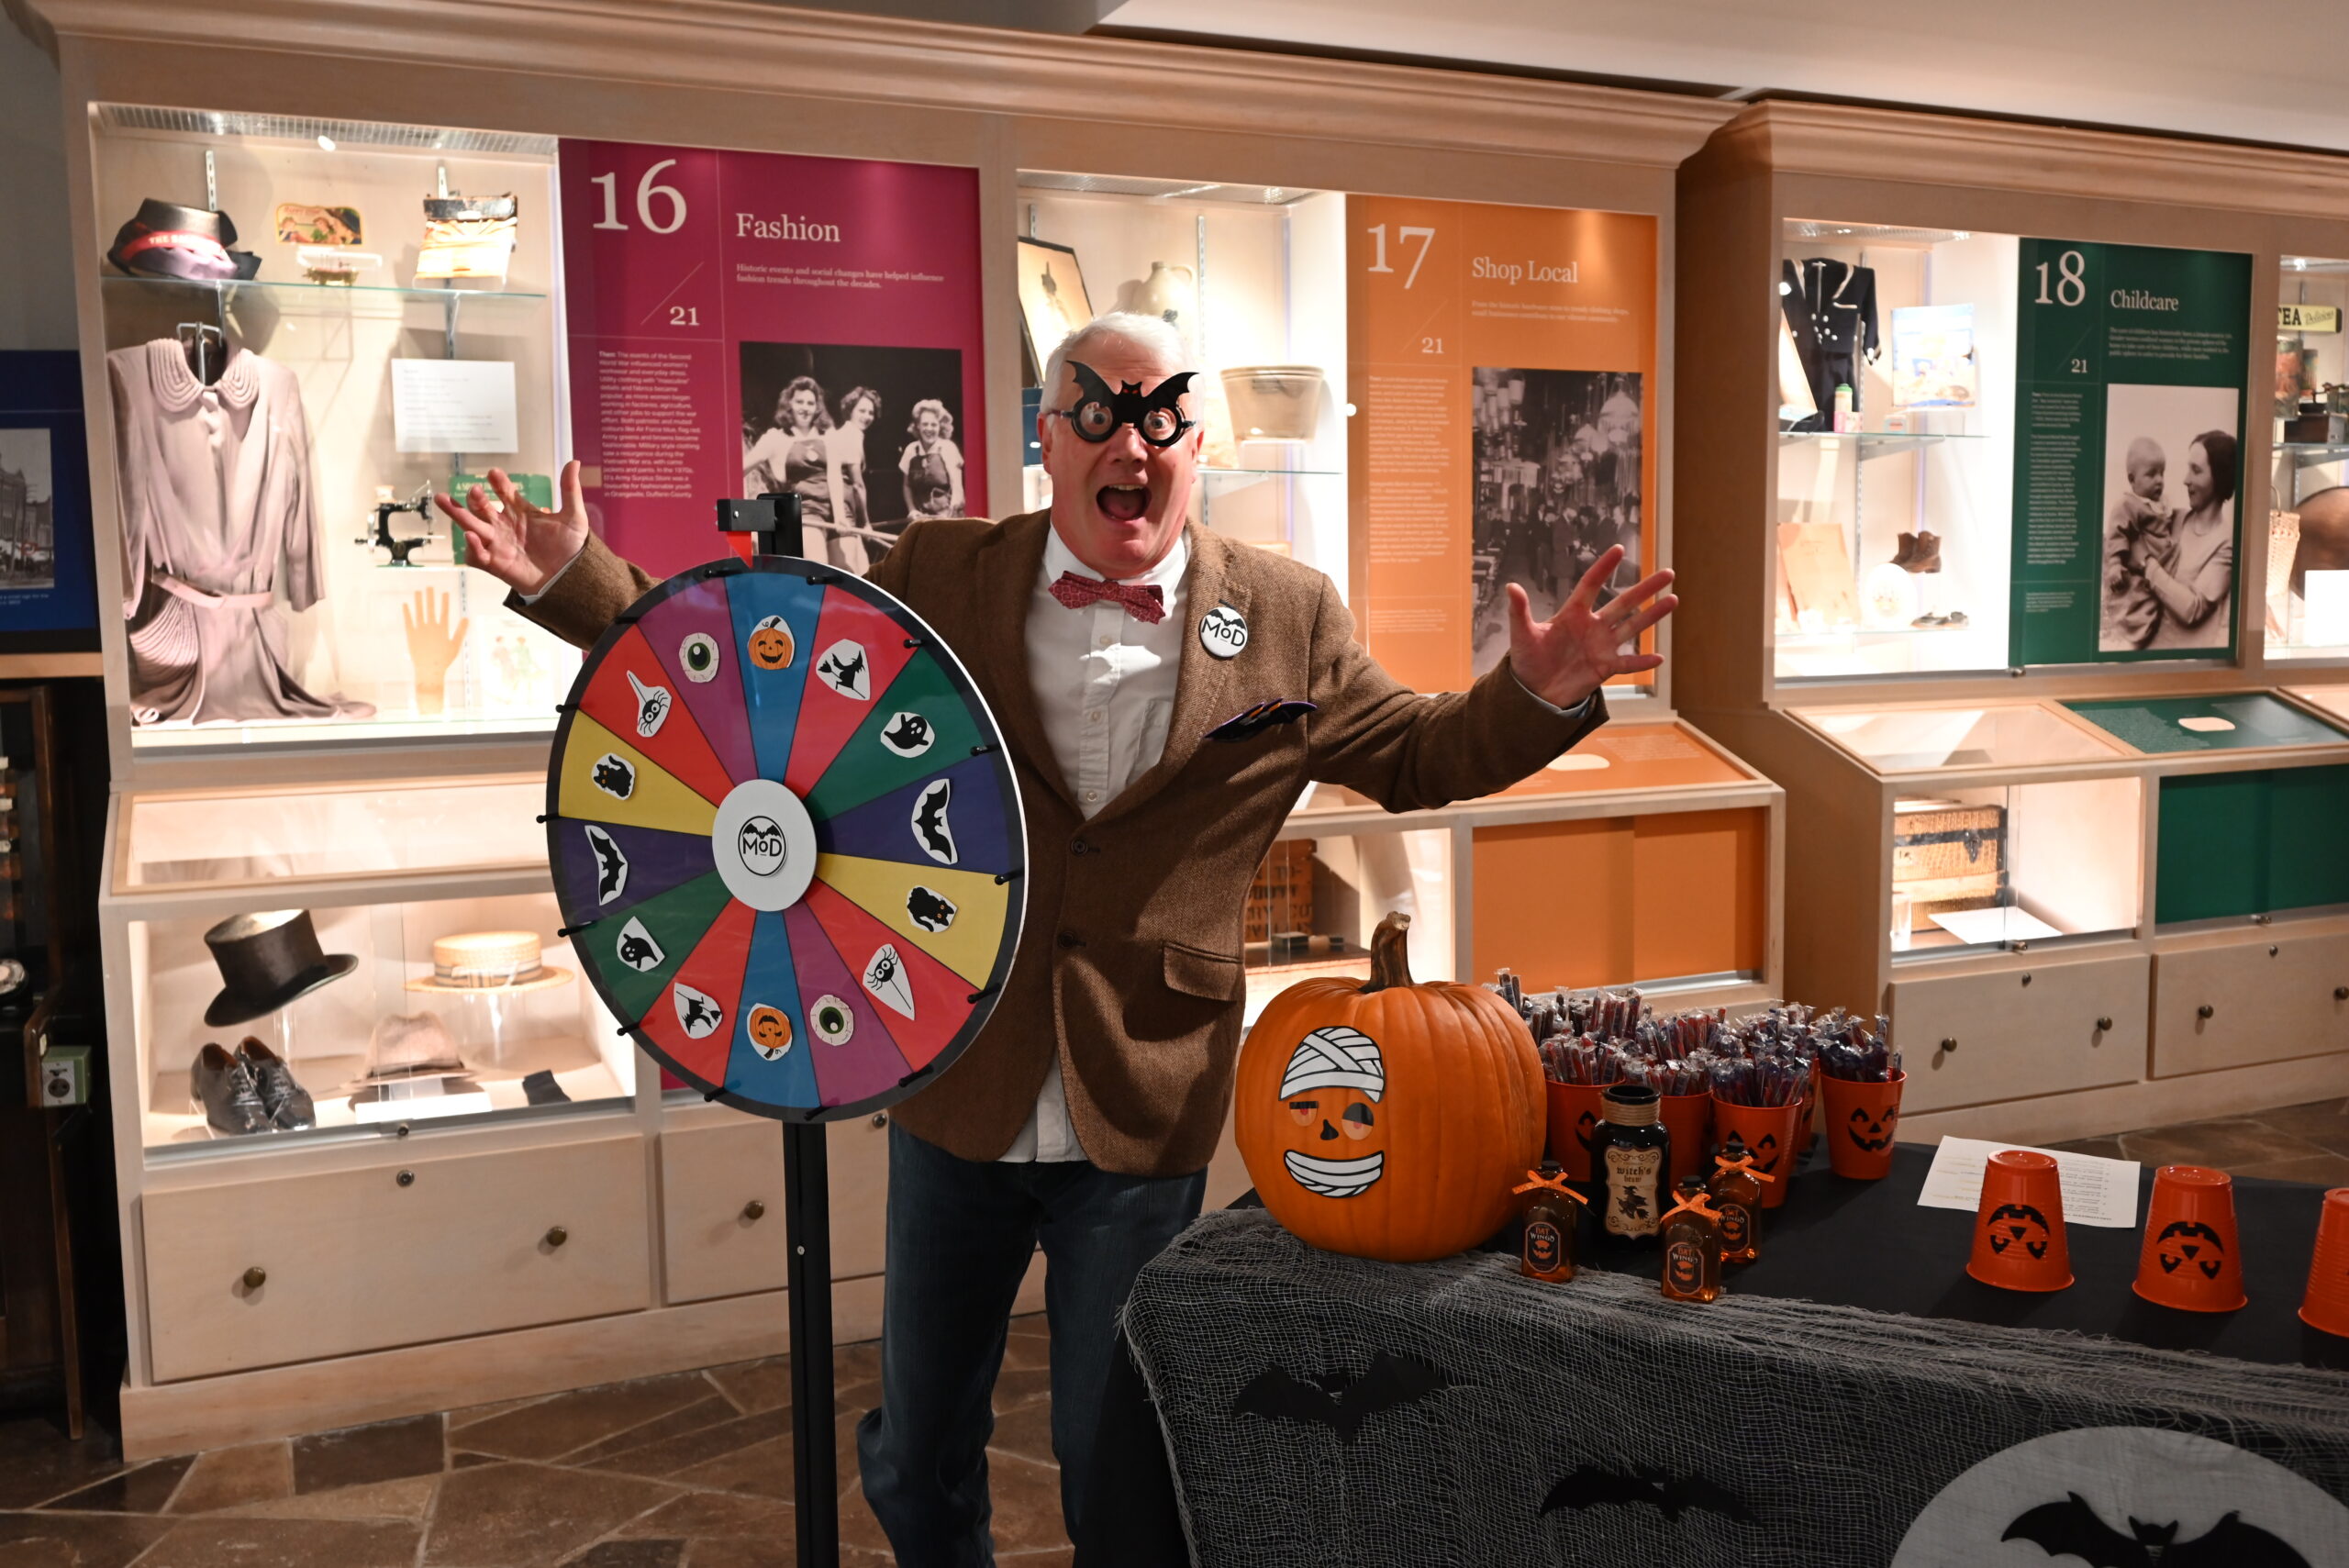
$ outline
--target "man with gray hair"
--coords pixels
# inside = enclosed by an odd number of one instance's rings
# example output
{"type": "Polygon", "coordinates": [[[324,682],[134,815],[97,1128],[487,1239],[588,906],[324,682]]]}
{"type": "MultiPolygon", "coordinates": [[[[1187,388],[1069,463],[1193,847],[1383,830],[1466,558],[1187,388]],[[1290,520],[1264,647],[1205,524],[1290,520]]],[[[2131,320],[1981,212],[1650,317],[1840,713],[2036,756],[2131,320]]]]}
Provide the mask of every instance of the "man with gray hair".
{"type": "MultiPolygon", "coordinates": [[[[1113,313],[1082,327],[1050,355],[1037,436],[1053,491],[1049,510],[1008,518],[919,520],[871,576],[918,612],[960,654],[998,719],[1020,786],[1029,840],[1024,937],[991,1019],[951,1071],[896,1109],[891,1130],[881,1404],[858,1431],[863,1492],[904,1564],[992,1562],[986,1456],[991,1401],[1016,1292],[1039,1245],[1046,1257],[1053,1445],[1071,1537],[1101,1539],[1082,1517],[1119,1310],[1139,1269],[1196,1216],[1231,1095],[1244,993],[1241,920],[1252,879],[1307,781],[1341,783],[1399,811],[1486,795],[1535,771],[1604,720],[1603,682],[1661,663],[1636,642],[1675,606],[1663,572],[1595,609],[1622,550],[1603,554],[1553,617],[1538,623],[1521,589],[1510,587],[1510,654],[1465,693],[1421,696],[1394,681],[1356,644],[1349,611],[1321,573],[1186,524],[1203,438],[1186,390],[1193,373],[1183,339],[1158,318],[1113,313]]],[[[592,538],[572,463],[557,513],[530,508],[500,473],[449,513],[466,534],[469,560],[510,585],[509,606],[575,643],[587,645],[652,583],[592,538]]],[[[1326,1048],[1365,1074],[1376,1053],[1332,1040],[1326,1048]]]]}

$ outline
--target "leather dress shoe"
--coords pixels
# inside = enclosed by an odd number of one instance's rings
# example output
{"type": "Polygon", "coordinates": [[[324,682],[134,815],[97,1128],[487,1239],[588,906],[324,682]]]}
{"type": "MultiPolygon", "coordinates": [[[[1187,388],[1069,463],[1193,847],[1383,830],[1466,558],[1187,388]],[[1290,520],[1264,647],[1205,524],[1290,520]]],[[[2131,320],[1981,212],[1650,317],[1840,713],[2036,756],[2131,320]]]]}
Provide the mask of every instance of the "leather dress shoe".
{"type": "Polygon", "coordinates": [[[250,1070],[256,1081],[260,1098],[273,1126],[279,1130],[307,1129],[316,1124],[312,1095],[297,1083],[285,1061],[255,1037],[248,1037],[239,1043],[236,1057],[250,1070]]]}
{"type": "Polygon", "coordinates": [[[217,1043],[206,1043],[190,1069],[191,1098],[203,1111],[213,1130],[236,1137],[272,1130],[271,1118],[262,1100],[258,1078],[251,1066],[217,1043]]]}
{"type": "Polygon", "coordinates": [[[1939,536],[1928,531],[1920,531],[1915,536],[1914,548],[1909,560],[1901,563],[1906,570],[1913,573],[1937,573],[1942,570],[1940,554],[1941,543],[1939,536]]]}
{"type": "Polygon", "coordinates": [[[1917,537],[1914,533],[1903,531],[1898,534],[1898,549],[1889,563],[1907,569],[1914,557],[1917,537]]]}

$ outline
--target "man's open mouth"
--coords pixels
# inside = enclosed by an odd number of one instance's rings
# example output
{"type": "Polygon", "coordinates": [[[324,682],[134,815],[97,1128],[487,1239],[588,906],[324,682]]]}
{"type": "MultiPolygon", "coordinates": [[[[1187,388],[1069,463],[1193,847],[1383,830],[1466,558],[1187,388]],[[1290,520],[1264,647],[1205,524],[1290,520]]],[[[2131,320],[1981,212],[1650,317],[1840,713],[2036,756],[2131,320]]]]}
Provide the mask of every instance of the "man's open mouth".
{"type": "Polygon", "coordinates": [[[1335,1197],[1348,1197],[1361,1194],[1378,1180],[1383,1173],[1384,1152],[1350,1160],[1319,1159],[1290,1151],[1284,1152],[1284,1162],[1293,1180],[1315,1195],[1335,1197]]]}
{"type": "Polygon", "coordinates": [[[1146,485],[1112,484],[1102,487],[1097,494],[1097,504],[1100,511],[1112,521],[1126,523],[1140,519],[1149,510],[1150,492],[1146,485]]]}

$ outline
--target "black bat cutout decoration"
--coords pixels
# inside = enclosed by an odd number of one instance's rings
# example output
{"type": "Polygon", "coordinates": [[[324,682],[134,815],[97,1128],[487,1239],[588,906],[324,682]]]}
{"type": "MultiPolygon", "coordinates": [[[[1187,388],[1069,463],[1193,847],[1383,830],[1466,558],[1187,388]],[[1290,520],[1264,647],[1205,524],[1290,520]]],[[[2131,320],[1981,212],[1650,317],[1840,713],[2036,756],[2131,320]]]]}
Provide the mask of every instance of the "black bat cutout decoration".
{"type": "Polygon", "coordinates": [[[1235,1398],[1231,1414],[1297,1420],[1328,1427],[1341,1444],[1352,1445],[1371,1416],[1420,1401],[1453,1385],[1449,1376],[1424,1362],[1381,1351],[1374,1355],[1366,1370],[1357,1377],[1341,1373],[1308,1375],[1301,1380],[1275,1364],[1247,1383],[1235,1398]]]}
{"type": "Polygon", "coordinates": [[[1667,1521],[1676,1521],[1680,1514],[1698,1507],[1718,1513],[1737,1523],[1751,1523],[1750,1513],[1742,1500],[1732,1492],[1701,1475],[1675,1476],[1657,1467],[1637,1466],[1620,1472],[1586,1462],[1563,1477],[1552,1489],[1539,1512],[1546,1514],[1564,1509],[1582,1510],[1595,1506],[1647,1504],[1657,1508],[1667,1521]]]}
{"type": "Polygon", "coordinates": [[[1071,360],[1068,366],[1078,383],[1078,395],[1070,424],[1082,439],[1097,443],[1107,440],[1121,425],[1131,424],[1147,443],[1155,447],[1170,446],[1190,428],[1193,422],[1182,415],[1178,399],[1186,393],[1195,373],[1185,372],[1167,377],[1145,395],[1137,384],[1129,383],[1114,393],[1107,381],[1089,366],[1071,360]],[[1171,413],[1175,422],[1172,432],[1162,440],[1150,435],[1145,421],[1152,413],[1162,410],[1171,413]],[[1085,412],[1089,405],[1098,405],[1109,415],[1110,422],[1097,432],[1089,427],[1085,412]]]}
{"type": "Polygon", "coordinates": [[[2037,1544],[2053,1558],[2076,1557],[2092,1568],[2310,1568],[2307,1559],[2277,1535],[2242,1521],[2240,1512],[2230,1512],[2202,1536],[2177,1541],[2178,1521],[2157,1525],[2130,1518],[2126,1535],[2108,1525],[2090,1504],[2075,1492],[2063,1501],[2035,1507],[2018,1517],[1999,1539],[2037,1544]]]}
{"type": "Polygon", "coordinates": [[[1318,711],[1318,705],[1300,699],[1275,699],[1254,705],[1209,730],[1206,738],[1212,741],[1236,742],[1250,740],[1275,726],[1291,724],[1307,715],[1318,711]]]}

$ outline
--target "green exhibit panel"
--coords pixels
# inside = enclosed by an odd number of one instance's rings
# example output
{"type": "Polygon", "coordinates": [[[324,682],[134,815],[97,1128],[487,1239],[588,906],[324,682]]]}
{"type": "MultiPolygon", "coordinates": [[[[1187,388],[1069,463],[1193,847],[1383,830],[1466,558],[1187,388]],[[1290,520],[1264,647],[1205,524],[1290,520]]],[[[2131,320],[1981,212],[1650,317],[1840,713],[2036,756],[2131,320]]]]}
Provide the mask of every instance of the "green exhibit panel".
{"type": "Polygon", "coordinates": [[[2154,921],[2162,925],[2349,903],[2349,764],[2174,775],[2160,781],[2154,921]]]}
{"type": "Polygon", "coordinates": [[[2216,695],[2075,701],[2064,705],[2071,711],[2144,753],[2156,755],[2195,751],[2349,745],[2349,733],[2266,693],[2239,693],[2216,695]]]}
{"type": "Polygon", "coordinates": [[[1024,827],[1019,792],[993,717],[955,655],[904,604],[862,579],[797,558],[764,557],[697,567],[652,588],[591,650],[567,703],[550,763],[546,829],[558,900],[581,968],[627,1034],[680,1080],[740,1108],[803,1122],[864,1115],[904,1098],[953,1062],[990,1015],[1015,951],[1024,906],[1024,827]]]}

